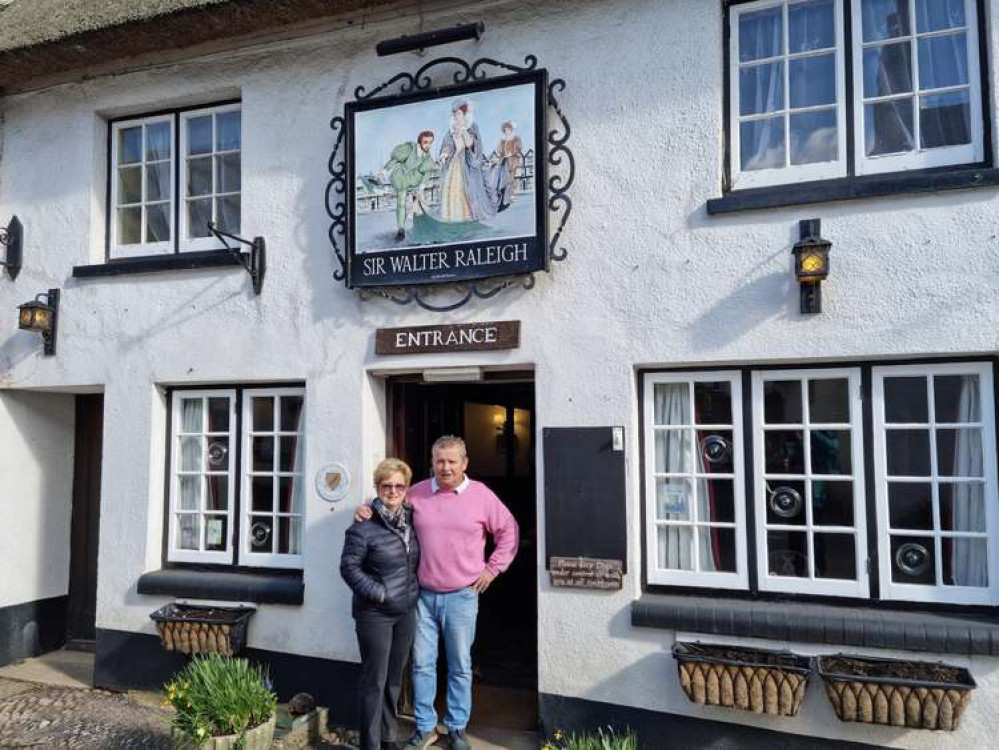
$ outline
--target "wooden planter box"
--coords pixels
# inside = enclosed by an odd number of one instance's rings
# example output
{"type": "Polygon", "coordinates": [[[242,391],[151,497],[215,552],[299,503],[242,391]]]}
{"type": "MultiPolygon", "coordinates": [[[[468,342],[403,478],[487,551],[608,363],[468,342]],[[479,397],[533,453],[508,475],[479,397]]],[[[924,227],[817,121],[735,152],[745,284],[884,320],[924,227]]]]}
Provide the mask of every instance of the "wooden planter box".
{"type": "Polygon", "coordinates": [[[272,716],[268,721],[248,731],[243,735],[228,735],[210,738],[201,743],[197,743],[182,735],[174,732],[172,744],[175,750],[268,750],[272,745],[276,722],[276,717],[272,716]]]}
{"type": "Polygon", "coordinates": [[[778,716],[795,716],[804,698],[807,683],[812,671],[809,659],[790,652],[722,645],[676,642],[672,650],[677,663],[681,687],[691,701],[698,704],[719,706],[778,716]]]}
{"type": "Polygon", "coordinates": [[[169,651],[178,651],[185,654],[214,653],[225,655],[236,655],[245,647],[248,622],[255,610],[251,608],[208,607],[170,603],[149,615],[155,622],[163,647],[169,651]]]}
{"type": "Polygon", "coordinates": [[[840,721],[936,730],[955,730],[970,699],[971,691],[977,686],[968,669],[937,663],[840,655],[818,657],[818,672],[824,682],[826,693],[840,721]]]}

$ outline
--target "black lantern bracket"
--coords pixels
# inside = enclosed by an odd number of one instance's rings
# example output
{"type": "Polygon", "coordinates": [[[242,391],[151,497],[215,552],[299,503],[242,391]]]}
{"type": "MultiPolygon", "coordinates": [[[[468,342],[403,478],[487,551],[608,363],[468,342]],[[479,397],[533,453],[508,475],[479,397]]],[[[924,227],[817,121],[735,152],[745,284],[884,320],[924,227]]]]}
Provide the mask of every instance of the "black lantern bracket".
{"type": "Polygon", "coordinates": [[[231,254],[236,262],[246,270],[251,278],[255,295],[260,295],[266,270],[266,244],[263,237],[258,236],[251,241],[223,231],[218,229],[213,222],[208,221],[208,229],[218,239],[231,254]],[[227,243],[227,239],[250,247],[249,253],[243,252],[227,243]]]}
{"type": "Polygon", "coordinates": [[[0,227],[0,244],[6,248],[4,260],[0,260],[0,265],[6,268],[11,280],[15,280],[18,275],[22,265],[23,233],[23,226],[15,214],[6,227],[0,227]]]}
{"type": "Polygon", "coordinates": [[[794,268],[799,287],[800,313],[805,314],[816,314],[822,312],[822,302],[821,285],[829,273],[829,253],[833,244],[821,237],[821,219],[816,219],[801,220],[799,224],[800,240],[793,246],[794,268]]]}
{"type": "MultiPolygon", "coordinates": [[[[547,103],[556,120],[547,132],[547,164],[556,169],[548,175],[547,207],[551,218],[547,252],[546,271],[552,261],[566,261],[568,252],[561,239],[573,207],[569,192],[575,180],[575,159],[569,144],[571,129],[558,98],[566,88],[566,81],[557,77],[548,82],[547,103]]],[[[415,73],[401,72],[370,90],[360,84],[354,91],[355,100],[366,101],[396,86],[398,96],[442,88],[445,71],[451,71],[449,86],[486,80],[491,76],[534,71],[538,66],[538,57],[529,53],[522,66],[482,57],[472,62],[452,56],[438,58],[424,64],[415,73]]],[[[387,286],[360,290],[361,299],[385,298],[401,305],[412,303],[435,313],[456,310],[474,299],[488,299],[509,288],[532,289],[535,285],[534,273],[442,284],[387,286]],[[448,298],[436,303],[429,298],[443,296],[448,298]]],[[[347,153],[343,147],[347,125],[343,116],[331,118],[330,127],[334,134],[334,144],[328,163],[329,180],[325,194],[325,206],[330,222],[328,233],[338,267],[333,269],[333,278],[348,285],[347,276],[347,153]]]]}

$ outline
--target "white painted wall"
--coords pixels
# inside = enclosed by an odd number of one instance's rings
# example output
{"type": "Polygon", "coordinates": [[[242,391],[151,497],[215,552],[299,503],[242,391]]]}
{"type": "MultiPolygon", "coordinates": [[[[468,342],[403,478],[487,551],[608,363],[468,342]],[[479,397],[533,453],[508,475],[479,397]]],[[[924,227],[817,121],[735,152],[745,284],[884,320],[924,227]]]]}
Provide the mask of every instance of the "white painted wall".
{"type": "Polygon", "coordinates": [[[0,519],[0,570],[0,607],[67,595],[69,576],[74,443],[75,403],[72,395],[0,391],[0,519]]]}
{"type": "MultiPolygon", "coordinates": [[[[722,166],[722,3],[699,0],[551,3],[511,0],[441,17],[429,9],[424,16],[73,84],[0,100],[4,119],[0,179],[0,218],[17,212],[26,228],[25,267],[16,283],[0,282],[0,386],[11,388],[104,384],[106,408],[98,627],[151,632],[148,613],[165,601],[135,594],[136,579],[161,558],[163,409],[160,385],[301,380],[307,383],[306,476],[332,460],[346,460],[356,479],[350,498],[334,512],[313,493],[307,498],[306,597],[303,607],[262,606],[251,629],[252,646],[356,661],[348,592],[335,571],[342,535],[385,443],[384,389],[378,373],[448,365],[533,366],[536,372],[537,427],[626,424],[628,453],[629,577],[619,594],[551,591],[540,566],[540,690],[816,735],[917,748],[949,746],[953,736],[839,725],[815,688],[800,718],[784,722],[692,707],[680,693],[668,653],[673,633],[631,628],[629,606],[640,593],[638,414],[635,368],[648,365],[717,365],[996,352],[999,337],[996,189],[837,203],[711,218],[704,201],[720,194],[722,166]],[[323,200],[331,138],[328,123],[359,84],[370,86],[426,61],[415,54],[379,60],[372,49],[380,38],[482,17],[490,27],[482,42],[451,47],[445,53],[518,61],[531,52],[568,86],[561,101],[572,124],[577,170],[572,218],[563,237],[571,256],[529,290],[512,291],[444,315],[381,301],[363,302],[335,282],[323,200]],[[243,100],[243,235],[267,237],[269,258],[263,295],[254,297],[246,274],[232,269],[76,281],[70,268],[103,258],[105,116],[227,97],[236,91],[243,100]],[[523,320],[521,349],[509,352],[376,358],[372,349],[376,327],[489,319],[523,320]],[[800,218],[821,217],[824,236],[833,241],[833,274],[824,286],[824,315],[800,317],[790,255],[800,218]],[[53,285],[63,288],[58,357],[41,358],[38,338],[16,331],[14,306],[53,285]]],[[[996,659],[977,659],[970,665],[981,686],[957,738],[969,747],[986,745],[999,697],[996,659]]],[[[990,31],[999,23],[999,7],[992,5],[990,31]]]]}

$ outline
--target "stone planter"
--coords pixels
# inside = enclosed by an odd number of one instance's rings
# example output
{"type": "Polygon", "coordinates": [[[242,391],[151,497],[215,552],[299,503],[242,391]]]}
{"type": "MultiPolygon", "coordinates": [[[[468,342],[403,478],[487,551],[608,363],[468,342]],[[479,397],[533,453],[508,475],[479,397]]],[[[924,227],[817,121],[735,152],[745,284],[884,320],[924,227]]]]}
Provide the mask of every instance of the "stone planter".
{"type": "Polygon", "coordinates": [[[733,708],[776,716],[795,716],[800,708],[812,670],[809,659],[790,652],[722,645],[676,642],[672,650],[677,663],[681,686],[688,698],[695,703],[733,708]]]}
{"type": "Polygon", "coordinates": [[[269,750],[272,744],[276,721],[276,716],[272,716],[268,721],[246,732],[241,739],[240,735],[228,735],[210,738],[201,744],[197,744],[185,736],[174,733],[173,746],[176,750],[269,750]]]}
{"type": "Polygon", "coordinates": [[[842,655],[818,657],[818,672],[824,681],[826,693],[840,721],[935,730],[954,730],[970,700],[971,692],[977,685],[967,669],[939,663],[848,656],[842,655]]]}

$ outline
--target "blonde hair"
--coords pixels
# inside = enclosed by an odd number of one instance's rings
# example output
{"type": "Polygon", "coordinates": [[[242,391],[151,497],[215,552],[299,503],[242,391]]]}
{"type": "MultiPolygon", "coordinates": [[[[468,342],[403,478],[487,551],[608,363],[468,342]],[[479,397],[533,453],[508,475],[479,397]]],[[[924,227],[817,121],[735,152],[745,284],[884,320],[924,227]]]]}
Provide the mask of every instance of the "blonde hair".
{"type": "Polygon", "coordinates": [[[452,435],[445,435],[438,438],[432,445],[432,454],[439,449],[454,448],[459,448],[461,453],[462,458],[467,458],[467,451],[465,441],[460,437],[452,435]]]}
{"type": "Polygon", "coordinates": [[[386,479],[395,473],[403,473],[407,487],[410,483],[412,478],[412,470],[405,462],[397,458],[390,457],[383,460],[377,465],[373,473],[373,481],[376,488],[386,479]]]}

